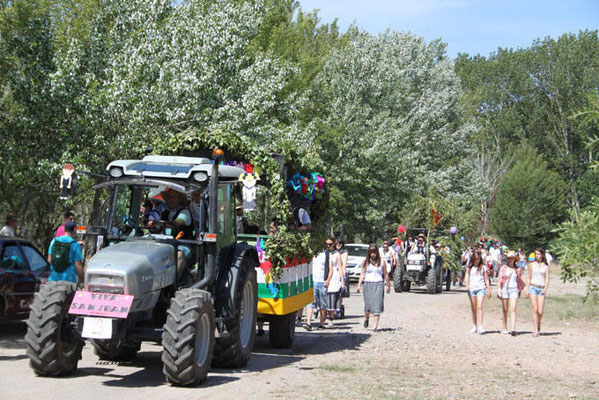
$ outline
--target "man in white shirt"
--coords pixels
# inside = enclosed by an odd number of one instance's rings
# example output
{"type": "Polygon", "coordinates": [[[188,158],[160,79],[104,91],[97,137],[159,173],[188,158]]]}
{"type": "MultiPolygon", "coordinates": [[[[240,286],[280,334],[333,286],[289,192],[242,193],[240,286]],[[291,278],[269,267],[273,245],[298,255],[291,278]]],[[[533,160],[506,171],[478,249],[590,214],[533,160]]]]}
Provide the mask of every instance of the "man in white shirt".
{"type": "Polygon", "coordinates": [[[0,236],[4,236],[15,237],[16,235],[16,230],[18,222],[18,217],[13,213],[9,213],[6,218],[6,225],[0,229],[0,236]]]}
{"type": "Polygon", "coordinates": [[[331,267],[331,262],[332,252],[334,252],[336,240],[329,236],[325,241],[327,249],[318,254],[312,261],[312,269],[314,288],[314,303],[307,305],[306,322],[302,327],[310,332],[311,328],[311,324],[314,308],[317,307],[320,309],[320,320],[319,329],[324,329],[324,325],[327,309],[329,308],[327,290],[334,271],[331,267]]]}

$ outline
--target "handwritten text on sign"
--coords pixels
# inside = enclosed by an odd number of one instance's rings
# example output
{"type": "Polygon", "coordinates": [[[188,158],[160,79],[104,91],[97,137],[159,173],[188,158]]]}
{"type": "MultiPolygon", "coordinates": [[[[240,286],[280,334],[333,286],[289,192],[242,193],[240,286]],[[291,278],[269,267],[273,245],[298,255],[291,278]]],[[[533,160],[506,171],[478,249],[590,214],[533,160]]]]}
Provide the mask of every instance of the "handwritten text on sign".
{"type": "Polygon", "coordinates": [[[134,296],[130,295],[112,294],[92,292],[77,291],[69,309],[69,314],[119,318],[126,318],[131,308],[134,296]]]}

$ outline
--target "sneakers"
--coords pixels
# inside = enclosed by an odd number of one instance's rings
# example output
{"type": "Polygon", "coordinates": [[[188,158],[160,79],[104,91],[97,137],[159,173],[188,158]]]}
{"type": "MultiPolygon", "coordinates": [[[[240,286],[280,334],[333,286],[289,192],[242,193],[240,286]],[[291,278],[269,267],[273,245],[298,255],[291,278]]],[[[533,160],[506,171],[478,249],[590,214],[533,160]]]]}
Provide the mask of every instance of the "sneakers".
{"type": "Polygon", "coordinates": [[[503,330],[502,333],[503,334],[511,334],[511,332],[507,330],[503,330]]]}
{"type": "Polygon", "coordinates": [[[477,333],[478,330],[476,326],[472,326],[474,327],[470,330],[470,333],[477,333]]]}
{"type": "Polygon", "coordinates": [[[302,326],[305,330],[310,331],[312,330],[311,326],[309,324],[305,323],[303,324],[302,325],[302,326]]]}
{"type": "Polygon", "coordinates": [[[364,328],[367,328],[368,326],[368,319],[365,319],[363,324],[364,328]]]}
{"type": "Polygon", "coordinates": [[[482,334],[481,335],[485,333],[486,331],[482,326],[478,328],[478,334],[482,334]]]}
{"type": "Polygon", "coordinates": [[[334,326],[333,322],[331,321],[329,321],[326,325],[327,328],[333,328],[334,326]]]}

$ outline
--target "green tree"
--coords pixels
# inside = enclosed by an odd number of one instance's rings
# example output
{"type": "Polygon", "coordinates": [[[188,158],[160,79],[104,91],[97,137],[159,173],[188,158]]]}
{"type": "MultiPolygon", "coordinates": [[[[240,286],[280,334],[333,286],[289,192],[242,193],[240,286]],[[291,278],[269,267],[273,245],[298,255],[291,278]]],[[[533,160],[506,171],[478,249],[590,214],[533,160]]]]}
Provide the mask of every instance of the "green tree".
{"type": "Polygon", "coordinates": [[[564,199],[568,187],[557,173],[549,169],[548,164],[530,145],[524,144],[515,154],[515,162],[512,167],[502,178],[495,202],[490,210],[491,231],[501,238],[508,246],[532,249],[538,246],[545,246],[554,235],[553,228],[564,219],[566,210],[564,199]]]}
{"type": "Polygon", "coordinates": [[[463,161],[469,152],[468,137],[472,130],[471,125],[462,123],[458,102],[462,92],[451,61],[445,58],[445,45],[439,40],[428,43],[421,37],[407,33],[387,32],[377,36],[364,33],[355,34],[347,47],[332,50],[321,74],[316,77],[311,96],[320,111],[313,124],[317,132],[315,145],[328,167],[327,174],[333,187],[332,219],[342,226],[350,238],[356,236],[380,237],[391,232],[397,224],[397,211],[415,194],[425,194],[431,185],[435,185],[450,197],[467,192],[470,164],[463,161]]]}
{"type": "Polygon", "coordinates": [[[586,127],[581,119],[572,119],[571,115],[583,109],[587,96],[599,87],[599,37],[597,31],[581,31],[577,35],[568,33],[556,39],[548,38],[537,40],[528,48],[514,50],[501,48],[488,57],[461,55],[456,62],[456,68],[466,91],[462,104],[467,116],[477,123],[478,135],[473,135],[479,155],[484,155],[477,164],[481,180],[489,184],[481,209],[483,213],[493,201],[501,176],[510,166],[509,147],[525,139],[544,155],[551,168],[559,173],[569,187],[567,201],[576,207],[585,206],[580,198],[578,180],[585,175],[593,155],[586,147],[589,136],[596,134],[596,127],[586,127]]]}
{"type": "Polygon", "coordinates": [[[563,280],[575,282],[588,276],[587,287],[587,297],[597,301],[599,297],[599,239],[599,199],[595,198],[587,209],[579,211],[573,208],[570,212],[570,218],[559,225],[555,231],[559,236],[552,247],[552,251],[559,257],[563,280]]]}

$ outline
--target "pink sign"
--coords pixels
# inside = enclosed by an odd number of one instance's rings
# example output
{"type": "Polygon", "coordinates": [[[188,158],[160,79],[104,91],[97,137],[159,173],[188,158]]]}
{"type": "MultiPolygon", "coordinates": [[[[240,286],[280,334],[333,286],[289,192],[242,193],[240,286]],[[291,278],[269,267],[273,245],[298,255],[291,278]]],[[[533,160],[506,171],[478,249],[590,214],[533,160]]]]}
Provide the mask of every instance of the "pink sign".
{"type": "Polygon", "coordinates": [[[130,308],[135,296],[129,295],[113,294],[93,292],[77,291],[69,308],[69,314],[118,318],[127,318],[130,308]]]}

